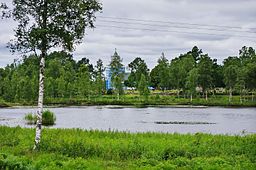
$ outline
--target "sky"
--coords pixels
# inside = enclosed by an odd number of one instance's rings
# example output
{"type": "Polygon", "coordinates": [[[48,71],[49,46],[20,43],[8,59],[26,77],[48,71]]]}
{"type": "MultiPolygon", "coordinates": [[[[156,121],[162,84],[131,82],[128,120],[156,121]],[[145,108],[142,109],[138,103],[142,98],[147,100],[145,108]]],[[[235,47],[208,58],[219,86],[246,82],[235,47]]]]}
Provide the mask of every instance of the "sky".
{"type": "MultiPolygon", "coordinates": [[[[78,45],[73,53],[74,59],[78,60],[84,57],[89,58],[91,62],[95,65],[98,58],[102,59],[105,65],[109,64],[111,57],[116,49],[123,60],[123,64],[127,65],[138,56],[144,59],[149,68],[153,68],[157,63],[159,57],[163,51],[166,58],[170,60],[191,50],[193,46],[197,46],[211,57],[217,59],[220,65],[225,57],[237,55],[242,46],[249,46],[256,47],[256,1],[254,0],[158,0],[100,0],[103,6],[102,12],[96,14],[97,18],[95,24],[96,28],[87,30],[82,44],[78,45]]],[[[6,47],[6,45],[14,36],[15,22],[4,19],[0,21],[0,68],[12,63],[16,59],[21,59],[20,54],[16,54],[12,55],[6,47]]],[[[10,0],[1,0],[0,2],[5,2],[10,3],[10,0]]]]}

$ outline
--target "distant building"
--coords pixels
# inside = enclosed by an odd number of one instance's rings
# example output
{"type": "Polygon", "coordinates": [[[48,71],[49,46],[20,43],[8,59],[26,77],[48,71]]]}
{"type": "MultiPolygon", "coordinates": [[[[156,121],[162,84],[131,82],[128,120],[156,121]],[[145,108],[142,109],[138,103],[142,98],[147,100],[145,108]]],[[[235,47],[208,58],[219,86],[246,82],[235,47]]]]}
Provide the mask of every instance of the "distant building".
{"type": "MultiPolygon", "coordinates": [[[[113,86],[111,80],[112,73],[110,67],[106,67],[105,73],[106,79],[106,90],[113,89],[113,86]]],[[[124,81],[127,80],[130,74],[130,71],[128,67],[121,67],[123,68],[119,71],[122,72],[124,73],[124,81]]]]}
{"type": "MultiPolygon", "coordinates": [[[[107,68],[106,66],[105,74],[106,78],[105,76],[106,84],[106,90],[113,89],[112,80],[111,82],[112,72],[110,66],[108,66],[107,68]]],[[[130,74],[130,71],[128,67],[125,68],[124,65],[119,71],[119,72],[124,74],[124,79],[123,81],[127,80],[130,74]]],[[[117,52],[115,48],[115,50],[114,55],[112,57],[116,56],[120,57],[117,52]]]]}

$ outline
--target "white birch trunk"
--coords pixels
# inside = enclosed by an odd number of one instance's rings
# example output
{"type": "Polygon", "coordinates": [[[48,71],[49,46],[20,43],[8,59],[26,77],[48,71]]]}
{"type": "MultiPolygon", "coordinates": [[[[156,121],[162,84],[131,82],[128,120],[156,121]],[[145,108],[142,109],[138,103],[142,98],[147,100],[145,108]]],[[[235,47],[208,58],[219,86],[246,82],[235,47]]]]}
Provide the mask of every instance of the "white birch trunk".
{"type": "Polygon", "coordinates": [[[191,92],[190,99],[191,103],[193,100],[193,96],[191,92]]]}
{"type": "Polygon", "coordinates": [[[240,91],[240,103],[242,103],[242,91],[240,91]]]}
{"type": "Polygon", "coordinates": [[[44,88],[44,75],[45,63],[45,59],[43,54],[41,57],[40,63],[39,78],[39,90],[38,105],[37,118],[36,125],[36,129],[35,140],[34,149],[37,149],[39,145],[41,137],[42,125],[42,121],[43,105],[44,88]]]}
{"type": "Polygon", "coordinates": [[[229,102],[231,102],[232,98],[232,89],[230,87],[229,94],[229,102]]]}

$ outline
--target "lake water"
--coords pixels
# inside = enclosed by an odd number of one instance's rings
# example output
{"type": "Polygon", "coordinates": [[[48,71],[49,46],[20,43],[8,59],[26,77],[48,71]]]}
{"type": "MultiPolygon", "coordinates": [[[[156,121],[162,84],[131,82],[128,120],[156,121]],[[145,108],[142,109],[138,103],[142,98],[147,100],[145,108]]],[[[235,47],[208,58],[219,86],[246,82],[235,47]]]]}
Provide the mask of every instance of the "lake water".
{"type": "MultiPolygon", "coordinates": [[[[113,130],[135,132],[157,132],[172,133],[176,132],[181,133],[195,133],[199,132],[215,134],[241,134],[256,133],[256,108],[234,108],[212,107],[200,107],[196,108],[186,107],[155,107],[139,108],[115,106],[90,106],[86,107],[75,107],[53,108],[47,108],[55,113],[57,118],[56,124],[50,128],[77,128],[88,129],[113,130]],[[171,122],[173,124],[167,124],[171,122]]],[[[24,118],[25,114],[30,112],[35,113],[37,108],[25,107],[19,108],[0,108],[0,125],[29,127],[33,127],[35,126],[26,125],[24,118]]]]}

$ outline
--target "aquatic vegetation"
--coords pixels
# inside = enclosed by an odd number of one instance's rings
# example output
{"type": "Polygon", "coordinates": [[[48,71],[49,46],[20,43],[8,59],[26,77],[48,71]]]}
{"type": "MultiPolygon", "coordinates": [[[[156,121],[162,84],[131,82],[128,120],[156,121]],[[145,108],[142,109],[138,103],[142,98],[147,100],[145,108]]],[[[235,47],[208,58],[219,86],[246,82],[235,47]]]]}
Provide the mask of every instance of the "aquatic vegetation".
{"type": "Polygon", "coordinates": [[[27,113],[29,114],[26,114],[24,118],[27,122],[27,124],[36,124],[36,122],[37,118],[35,114],[31,113],[27,113]]]}
{"type": "MultiPolygon", "coordinates": [[[[42,117],[42,124],[46,126],[53,125],[54,125],[55,121],[56,121],[56,117],[54,113],[48,110],[47,110],[43,112],[42,117]]],[[[27,124],[36,124],[37,116],[35,114],[29,113],[27,114],[26,114],[24,119],[27,121],[27,124]]]]}

